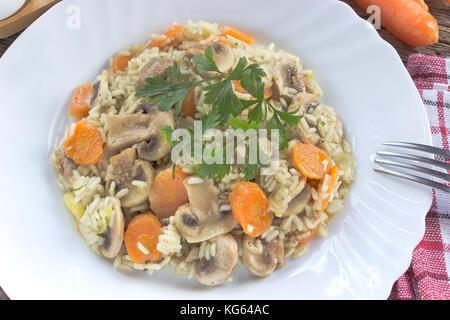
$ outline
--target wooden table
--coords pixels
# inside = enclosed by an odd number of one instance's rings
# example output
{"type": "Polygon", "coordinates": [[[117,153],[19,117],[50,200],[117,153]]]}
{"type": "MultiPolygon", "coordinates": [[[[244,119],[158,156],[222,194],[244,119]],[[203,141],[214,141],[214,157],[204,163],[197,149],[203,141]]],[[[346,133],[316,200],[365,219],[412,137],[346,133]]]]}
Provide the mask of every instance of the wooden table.
{"type": "MultiPolygon", "coordinates": [[[[431,55],[450,56],[450,5],[446,4],[444,0],[426,0],[432,14],[435,16],[439,23],[440,29],[440,38],[439,42],[431,46],[423,48],[417,48],[411,47],[403,43],[390,34],[387,30],[383,29],[379,30],[381,37],[391,44],[398,52],[404,63],[406,64],[410,54],[421,53],[431,55]]],[[[5,39],[0,39],[0,58],[4,52],[20,33],[19,33],[5,39]]],[[[358,7],[354,4],[352,0],[340,0],[347,3],[354,8],[357,13],[362,17],[367,17],[367,15],[358,7]]],[[[8,298],[0,287],[0,300],[7,300],[8,298]]]]}
{"type": "MultiPolygon", "coordinates": [[[[419,53],[431,55],[446,56],[450,56],[450,4],[446,4],[445,0],[425,0],[429,8],[430,13],[438,20],[440,31],[440,35],[439,42],[431,46],[421,48],[417,48],[406,45],[396,38],[384,28],[378,31],[383,39],[390,43],[398,52],[404,63],[406,64],[409,56],[413,54],[419,53]]],[[[353,0],[340,0],[348,4],[362,17],[369,17],[366,13],[355,4],[353,0]]]]}

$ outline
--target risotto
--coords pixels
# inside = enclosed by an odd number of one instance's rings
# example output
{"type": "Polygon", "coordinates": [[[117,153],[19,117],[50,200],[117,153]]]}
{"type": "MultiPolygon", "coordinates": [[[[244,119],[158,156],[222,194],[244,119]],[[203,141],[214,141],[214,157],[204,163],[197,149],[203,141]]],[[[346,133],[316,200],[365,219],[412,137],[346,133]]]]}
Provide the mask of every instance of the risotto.
{"type": "MultiPolygon", "coordinates": [[[[67,128],[61,143],[50,156],[58,175],[57,184],[63,191],[63,201],[75,220],[79,232],[94,253],[114,261],[114,268],[152,272],[173,266],[176,275],[194,277],[203,285],[218,285],[231,280],[234,269],[242,263],[254,276],[267,277],[289,260],[298,258],[307,252],[309,240],[315,235],[326,236],[328,221],[341,211],[355,175],[356,163],[350,144],[345,137],[342,123],[333,109],[321,102],[322,91],[313,78],[314,72],[303,67],[298,57],[274,47],[256,44],[252,36],[228,26],[221,28],[216,24],[190,21],[184,26],[175,24],[162,34],[153,34],[147,42],[122,50],[110,59],[108,68],[102,71],[94,82],[81,85],[73,93],[70,115],[75,121],[67,128]],[[213,163],[197,158],[192,151],[179,158],[174,157],[174,150],[182,145],[175,135],[177,129],[185,129],[190,152],[200,138],[200,151],[206,150],[210,141],[219,142],[238,130],[267,130],[269,137],[244,138],[243,149],[227,143],[221,150],[231,151],[232,162],[213,163]],[[260,152],[255,163],[250,162],[249,155],[252,148],[260,152]],[[199,134],[195,125],[200,121],[202,126],[199,134]],[[234,161],[240,155],[243,161],[234,161]]],[[[210,154],[217,158],[219,148],[210,154]]]]}

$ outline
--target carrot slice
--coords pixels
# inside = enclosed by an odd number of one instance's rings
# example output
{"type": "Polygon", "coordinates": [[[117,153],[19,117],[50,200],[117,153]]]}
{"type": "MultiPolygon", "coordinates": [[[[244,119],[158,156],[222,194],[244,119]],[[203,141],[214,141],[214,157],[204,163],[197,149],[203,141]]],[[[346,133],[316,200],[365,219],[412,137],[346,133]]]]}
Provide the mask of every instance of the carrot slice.
{"type": "Polygon", "coordinates": [[[104,142],[101,134],[96,125],[87,121],[81,121],[76,123],[72,135],[68,137],[64,143],[64,147],[66,155],[79,165],[83,165],[96,164],[102,158],[104,150],[104,142]]]}
{"type": "Polygon", "coordinates": [[[188,93],[185,98],[183,102],[182,107],[180,114],[184,117],[190,116],[190,117],[194,118],[195,114],[198,112],[196,108],[195,99],[195,90],[193,87],[188,93]]]}
{"type": "MultiPolygon", "coordinates": [[[[232,83],[235,91],[240,92],[238,93],[248,94],[248,93],[241,85],[239,80],[232,80],[232,83]]],[[[264,97],[265,99],[269,99],[272,95],[272,87],[265,87],[264,90],[264,97]]]]}
{"type": "Polygon", "coordinates": [[[93,91],[93,87],[91,83],[87,83],[76,88],[73,94],[72,99],[70,111],[70,116],[76,120],[80,120],[88,116],[90,111],[89,102],[94,93],[93,91]]]}
{"type": "Polygon", "coordinates": [[[324,212],[328,205],[330,198],[331,198],[332,190],[336,183],[339,177],[339,173],[340,171],[338,167],[334,166],[330,171],[324,178],[319,185],[318,190],[319,195],[323,195],[317,200],[320,203],[316,209],[320,211],[320,212],[324,212]]]}
{"type": "Polygon", "coordinates": [[[269,204],[268,200],[264,193],[257,184],[250,182],[239,182],[234,187],[229,197],[231,207],[233,216],[241,225],[245,233],[253,237],[258,237],[271,226],[273,218],[272,212],[268,208],[269,204]]]}
{"type": "Polygon", "coordinates": [[[221,29],[222,36],[223,35],[224,36],[229,35],[248,44],[252,44],[255,40],[254,37],[246,33],[234,28],[229,26],[226,26],[221,29]]]}
{"type": "Polygon", "coordinates": [[[382,25],[399,39],[409,45],[418,47],[427,46],[436,43],[439,39],[439,28],[436,20],[427,10],[421,1],[403,0],[354,0],[358,5],[365,10],[371,5],[377,5],[380,9],[382,25]]]}
{"type": "Polygon", "coordinates": [[[175,40],[180,40],[182,34],[185,28],[184,26],[179,25],[175,24],[177,25],[173,25],[168,29],[164,32],[164,34],[167,38],[166,39],[154,40],[148,45],[148,48],[158,47],[161,48],[168,45],[172,44],[175,40]]]}
{"type": "Polygon", "coordinates": [[[124,71],[128,66],[128,62],[135,56],[133,55],[120,55],[122,56],[117,56],[113,61],[112,67],[112,71],[115,73],[118,71],[124,71]]]}
{"type": "Polygon", "coordinates": [[[296,232],[290,233],[286,235],[290,242],[291,241],[295,240],[298,241],[295,248],[299,248],[304,246],[308,244],[308,243],[313,237],[317,232],[320,226],[320,224],[313,229],[308,231],[308,232],[305,237],[301,232],[296,232]],[[299,240],[298,238],[301,236],[301,237],[299,240]]]}
{"type": "Polygon", "coordinates": [[[221,43],[229,46],[232,47],[232,44],[228,41],[226,39],[220,38],[216,41],[221,43]]]}
{"type": "Polygon", "coordinates": [[[421,5],[422,7],[428,11],[429,9],[428,5],[423,1],[425,0],[413,0],[415,1],[421,5]]]}
{"type": "Polygon", "coordinates": [[[162,256],[161,252],[156,248],[159,240],[159,236],[162,234],[161,225],[157,217],[152,214],[139,214],[133,218],[130,222],[124,235],[124,240],[128,255],[135,263],[141,264],[145,264],[158,261],[162,256]]]}
{"type": "Polygon", "coordinates": [[[305,177],[312,179],[321,179],[331,170],[332,166],[332,161],[326,153],[326,152],[312,144],[302,143],[298,143],[293,147],[292,151],[292,155],[293,161],[296,166],[305,177]]]}
{"type": "Polygon", "coordinates": [[[174,215],[179,206],[183,205],[189,201],[187,191],[182,181],[188,176],[181,168],[177,167],[176,166],[174,178],[172,176],[172,169],[170,168],[159,173],[154,180],[149,194],[150,206],[153,212],[160,218],[167,218],[174,215]]]}

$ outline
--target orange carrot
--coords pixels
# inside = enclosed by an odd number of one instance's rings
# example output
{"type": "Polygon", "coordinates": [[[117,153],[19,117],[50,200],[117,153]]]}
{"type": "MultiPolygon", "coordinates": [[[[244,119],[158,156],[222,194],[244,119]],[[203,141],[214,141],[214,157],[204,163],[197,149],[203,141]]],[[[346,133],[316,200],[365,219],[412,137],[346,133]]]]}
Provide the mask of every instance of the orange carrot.
{"type": "Polygon", "coordinates": [[[296,248],[299,248],[305,246],[313,237],[317,232],[319,228],[320,224],[313,229],[309,231],[306,235],[300,232],[295,232],[287,234],[286,237],[287,237],[289,242],[293,241],[297,241],[296,248]]]}
{"type": "Polygon", "coordinates": [[[231,46],[233,45],[228,41],[226,39],[220,38],[216,41],[226,45],[231,46]]]}
{"type": "Polygon", "coordinates": [[[226,26],[221,29],[222,36],[223,35],[224,36],[229,35],[236,39],[240,40],[248,44],[252,44],[255,40],[254,37],[248,34],[229,26],[226,26]]]}
{"type": "Polygon", "coordinates": [[[76,120],[80,120],[88,116],[90,109],[89,105],[89,101],[94,94],[93,87],[91,83],[86,83],[81,86],[77,87],[74,92],[72,97],[72,101],[70,111],[70,116],[76,120]]]}
{"type": "MultiPolygon", "coordinates": [[[[240,81],[236,80],[232,80],[233,86],[235,91],[240,93],[247,94],[249,93],[241,86],[240,81]]],[[[269,99],[272,95],[272,87],[265,87],[264,90],[264,97],[265,99],[269,99]]]]}
{"type": "Polygon", "coordinates": [[[332,161],[326,153],[326,152],[312,144],[302,143],[298,143],[293,147],[292,152],[292,156],[295,166],[299,169],[302,174],[308,178],[317,180],[321,179],[331,170],[332,166],[332,161]]]}
{"type": "Polygon", "coordinates": [[[268,208],[269,204],[268,200],[264,193],[257,184],[250,182],[239,182],[234,187],[229,197],[231,207],[233,216],[241,225],[245,233],[253,237],[258,237],[271,226],[273,218],[272,212],[268,208]]]}
{"type": "Polygon", "coordinates": [[[167,218],[174,215],[179,206],[183,205],[189,201],[187,191],[182,181],[189,175],[184,173],[181,168],[177,167],[175,169],[175,175],[173,179],[172,174],[172,168],[167,169],[159,173],[154,180],[149,194],[150,206],[154,213],[160,218],[167,218]]]}
{"type": "Polygon", "coordinates": [[[121,56],[117,56],[113,61],[112,68],[112,70],[114,73],[118,71],[124,71],[128,66],[128,62],[135,56],[133,55],[119,55],[121,56]]]}
{"type": "Polygon", "coordinates": [[[188,93],[185,98],[183,102],[182,107],[180,114],[184,117],[190,116],[190,117],[194,118],[195,114],[198,112],[196,108],[195,99],[195,90],[193,87],[188,93]]]}
{"type": "Polygon", "coordinates": [[[328,205],[332,192],[332,190],[337,181],[339,177],[339,167],[335,166],[330,170],[329,175],[326,175],[319,185],[318,189],[318,193],[321,194],[325,195],[325,198],[321,198],[316,201],[320,201],[320,205],[317,209],[318,211],[323,212],[324,212],[328,205]]]}
{"type": "Polygon", "coordinates": [[[426,4],[424,0],[413,0],[415,1],[421,5],[422,7],[428,11],[429,9],[428,5],[426,4]]]}
{"type": "Polygon", "coordinates": [[[154,40],[148,45],[148,48],[158,47],[161,48],[168,45],[172,44],[175,41],[180,39],[185,27],[180,25],[172,25],[168,30],[163,33],[166,37],[166,39],[154,40]]]}
{"type": "Polygon", "coordinates": [[[145,264],[157,261],[161,259],[162,255],[160,251],[157,248],[159,237],[162,234],[161,225],[158,219],[155,215],[147,213],[148,214],[140,214],[134,217],[130,222],[124,235],[124,240],[128,255],[136,264],[145,264]]]}
{"type": "Polygon", "coordinates": [[[72,135],[67,138],[64,143],[64,147],[66,155],[79,165],[86,165],[95,164],[102,158],[104,150],[104,142],[101,134],[96,125],[87,121],[81,121],[76,123],[72,135]]]}
{"type": "Polygon", "coordinates": [[[381,14],[381,24],[399,39],[409,45],[418,47],[427,46],[436,43],[439,38],[439,28],[436,20],[424,7],[419,1],[403,0],[354,0],[358,5],[365,10],[371,5],[375,5],[379,6],[381,14]]]}

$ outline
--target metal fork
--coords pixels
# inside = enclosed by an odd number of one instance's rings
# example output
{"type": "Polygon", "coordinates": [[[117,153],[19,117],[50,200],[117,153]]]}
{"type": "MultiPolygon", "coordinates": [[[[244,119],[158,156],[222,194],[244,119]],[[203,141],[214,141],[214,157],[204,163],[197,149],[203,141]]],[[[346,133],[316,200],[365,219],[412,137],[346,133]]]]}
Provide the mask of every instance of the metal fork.
{"type": "MultiPolygon", "coordinates": [[[[419,164],[423,164],[445,169],[450,171],[450,163],[416,155],[403,153],[379,151],[374,161],[377,165],[387,165],[396,168],[401,168],[422,173],[436,177],[446,182],[450,182],[450,174],[435,170],[429,167],[418,165],[419,164]],[[391,159],[402,159],[403,161],[388,160],[391,159]]],[[[407,173],[393,169],[387,169],[381,166],[375,166],[373,170],[406,179],[437,189],[450,193],[450,186],[443,183],[439,183],[423,177],[407,173]]],[[[446,159],[450,159],[450,151],[430,146],[420,144],[404,142],[386,141],[383,145],[392,147],[412,149],[440,156],[446,159]]]]}

